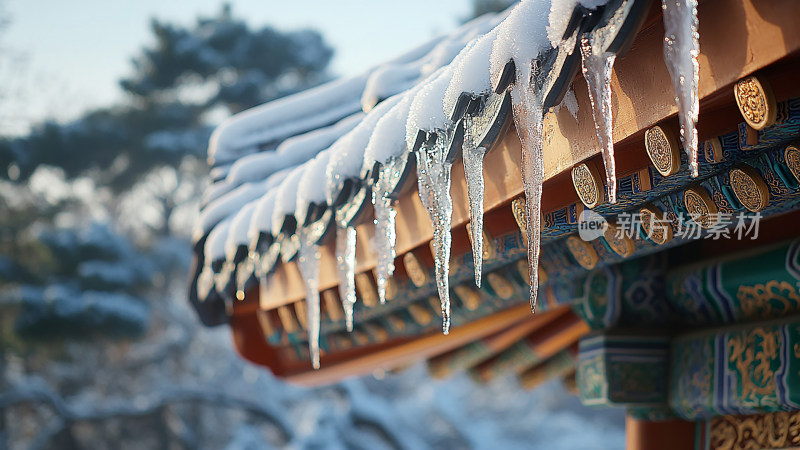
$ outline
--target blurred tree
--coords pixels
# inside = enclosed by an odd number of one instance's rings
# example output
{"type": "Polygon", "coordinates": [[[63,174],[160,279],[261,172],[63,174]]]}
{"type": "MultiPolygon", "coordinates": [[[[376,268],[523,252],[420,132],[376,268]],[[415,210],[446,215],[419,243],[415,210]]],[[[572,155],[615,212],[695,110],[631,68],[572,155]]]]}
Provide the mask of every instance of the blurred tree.
{"type": "Polygon", "coordinates": [[[132,60],[133,74],[120,81],[120,86],[131,95],[123,104],[87,112],[85,116],[69,124],[48,122],[34,128],[30,135],[22,138],[0,140],[0,176],[24,183],[41,164],[62,168],[68,179],[87,174],[118,193],[128,190],[153,169],[161,166],[176,167],[187,157],[197,159],[204,155],[211,128],[209,121],[224,114],[238,111],[315,85],[327,79],[326,70],[333,52],[317,32],[308,30],[281,32],[269,27],[252,29],[241,19],[233,17],[230,6],[226,5],[215,17],[199,18],[192,28],[153,20],[151,26],[156,43],[153,48],[145,48],[132,60]]]}

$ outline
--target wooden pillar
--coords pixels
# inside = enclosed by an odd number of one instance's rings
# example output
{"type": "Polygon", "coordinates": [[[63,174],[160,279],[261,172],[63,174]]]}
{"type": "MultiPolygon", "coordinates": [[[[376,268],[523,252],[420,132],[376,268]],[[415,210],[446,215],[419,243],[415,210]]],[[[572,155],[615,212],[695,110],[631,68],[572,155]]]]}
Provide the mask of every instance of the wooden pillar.
{"type": "Polygon", "coordinates": [[[628,415],[626,419],[626,450],[672,450],[693,449],[695,442],[695,423],[680,420],[660,421],[645,421],[636,419],[628,415]]]}

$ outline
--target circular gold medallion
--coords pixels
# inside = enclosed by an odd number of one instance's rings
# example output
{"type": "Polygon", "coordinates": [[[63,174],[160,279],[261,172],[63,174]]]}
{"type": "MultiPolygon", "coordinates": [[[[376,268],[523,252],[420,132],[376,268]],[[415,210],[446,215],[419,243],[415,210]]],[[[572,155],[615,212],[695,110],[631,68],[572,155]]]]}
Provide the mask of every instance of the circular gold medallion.
{"type": "Polygon", "coordinates": [[[769,84],[754,76],[748,76],[738,81],[734,86],[734,92],[736,101],[741,114],[749,126],[756,130],[761,130],[773,124],[776,120],[777,108],[775,97],[769,84]]]}
{"type": "Polygon", "coordinates": [[[590,270],[596,267],[599,258],[596,251],[591,244],[581,239],[577,236],[575,235],[567,237],[566,244],[570,252],[578,264],[586,269],[590,270]]]}
{"type": "Polygon", "coordinates": [[[718,209],[705,188],[700,186],[687,189],[684,194],[684,203],[690,217],[702,228],[707,229],[715,225],[718,220],[718,209]]]}
{"type": "Polygon", "coordinates": [[[572,168],[572,181],[577,194],[583,204],[588,208],[593,208],[602,202],[604,198],[604,185],[597,170],[593,166],[583,163],[572,168]]]}
{"type": "Polygon", "coordinates": [[[671,240],[673,236],[672,224],[667,220],[663,211],[652,205],[644,205],[639,211],[641,225],[646,235],[655,243],[659,245],[663,245],[671,240]]]}
{"type": "Polygon", "coordinates": [[[800,146],[793,144],[787,147],[784,154],[785,158],[786,164],[795,178],[800,182],[800,146]]]}
{"type": "Polygon", "coordinates": [[[769,199],[769,191],[767,186],[760,174],[753,168],[749,166],[741,166],[735,168],[730,171],[730,183],[735,195],[741,204],[751,212],[757,212],[762,210],[768,205],[769,199]]]}
{"type": "Polygon", "coordinates": [[[680,168],[680,148],[674,132],[669,128],[661,126],[654,126],[645,131],[644,140],[647,153],[656,170],[663,176],[668,176],[678,172],[680,168]]]}
{"type": "Polygon", "coordinates": [[[635,245],[631,237],[630,237],[623,231],[627,231],[614,224],[609,223],[604,235],[607,242],[613,251],[620,256],[624,258],[630,256],[635,250],[635,245]]]}
{"type": "Polygon", "coordinates": [[[715,137],[709,140],[708,140],[703,143],[703,151],[707,162],[715,164],[721,162],[723,159],[723,151],[721,142],[718,137],[715,137]]]}

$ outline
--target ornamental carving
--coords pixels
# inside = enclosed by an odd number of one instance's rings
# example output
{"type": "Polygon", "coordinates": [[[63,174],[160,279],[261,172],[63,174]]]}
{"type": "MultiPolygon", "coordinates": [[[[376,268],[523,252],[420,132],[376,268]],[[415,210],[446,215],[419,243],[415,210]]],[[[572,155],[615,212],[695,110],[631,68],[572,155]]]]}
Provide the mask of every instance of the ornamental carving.
{"type": "Polygon", "coordinates": [[[768,205],[769,199],[769,190],[766,184],[757,171],[748,166],[731,169],[730,176],[730,183],[735,195],[741,204],[751,212],[757,212],[762,210],[768,205]]]}
{"type": "Polygon", "coordinates": [[[600,204],[603,198],[603,184],[597,171],[585,163],[573,167],[572,174],[572,181],[577,194],[583,204],[588,208],[592,208],[600,204]]]}
{"type": "Polygon", "coordinates": [[[655,126],[645,131],[644,139],[646,151],[651,161],[658,172],[663,176],[668,176],[678,172],[680,167],[680,151],[677,140],[672,131],[666,128],[659,126],[655,126]]]}
{"type": "Polygon", "coordinates": [[[723,450],[767,448],[793,448],[800,445],[800,411],[782,412],[760,415],[738,416],[722,416],[714,418],[708,423],[709,439],[709,450],[723,450]]]}
{"type": "Polygon", "coordinates": [[[795,286],[787,281],[783,281],[771,280],[764,284],[757,284],[750,286],[742,285],[738,288],[737,297],[746,318],[753,319],[763,319],[782,316],[794,312],[800,308],[800,296],[795,286]]]}
{"type": "Polygon", "coordinates": [[[703,228],[708,229],[715,225],[718,220],[718,209],[716,205],[710,197],[706,189],[701,187],[687,189],[684,194],[684,204],[687,210],[688,214],[697,224],[703,228]]]}
{"type": "Polygon", "coordinates": [[[759,408],[777,408],[776,385],[775,372],[780,363],[779,352],[781,345],[781,340],[778,330],[774,328],[757,327],[750,330],[733,334],[728,339],[728,360],[729,366],[740,379],[740,392],[735,407],[740,409],[759,408]]]}
{"type": "Polygon", "coordinates": [[[796,145],[791,145],[786,148],[784,155],[786,163],[792,174],[799,182],[800,180],[800,148],[796,145]]]}
{"type": "Polygon", "coordinates": [[[588,270],[593,269],[597,264],[599,258],[596,251],[590,243],[582,240],[578,237],[573,235],[567,238],[566,244],[570,252],[578,264],[588,270]]]}
{"type": "Polygon", "coordinates": [[[646,205],[639,210],[641,225],[646,235],[655,243],[659,245],[663,245],[671,240],[673,236],[673,232],[671,224],[665,217],[664,212],[652,205],[646,205]]]}
{"type": "Polygon", "coordinates": [[[734,87],[734,92],[736,101],[741,114],[749,126],[756,130],[761,130],[774,123],[776,115],[776,101],[768,84],[761,82],[758,78],[752,76],[739,80],[734,87]]]}
{"type": "Polygon", "coordinates": [[[605,238],[611,249],[618,255],[624,258],[630,256],[635,250],[635,245],[632,239],[616,225],[610,223],[604,235],[605,238]]]}

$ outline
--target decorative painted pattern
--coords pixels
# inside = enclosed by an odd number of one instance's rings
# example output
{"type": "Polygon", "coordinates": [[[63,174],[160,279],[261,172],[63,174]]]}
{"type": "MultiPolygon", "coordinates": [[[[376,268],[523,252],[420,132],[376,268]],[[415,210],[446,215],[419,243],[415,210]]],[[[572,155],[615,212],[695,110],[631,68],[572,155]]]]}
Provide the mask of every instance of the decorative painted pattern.
{"type": "Polygon", "coordinates": [[[797,409],[800,405],[800,354],[795,354],[800,348],[800,321],[793,319],[781,323],[765,322],[721,330],[709,330],[680,336],[673,339],[670,370],[669,404],[678,416],[688,420],[695,420],[730,414],[752,414],[797,409]]]}
{"type": "Polygon", "coordinates": [[[669,338],[665,336],[629,335],[607,333],[581,339],[579,347],[577,378],[581,401],[587,406],[654,406],[665,405],[667,398],[667,381],[669,353],[669,338]]]}

